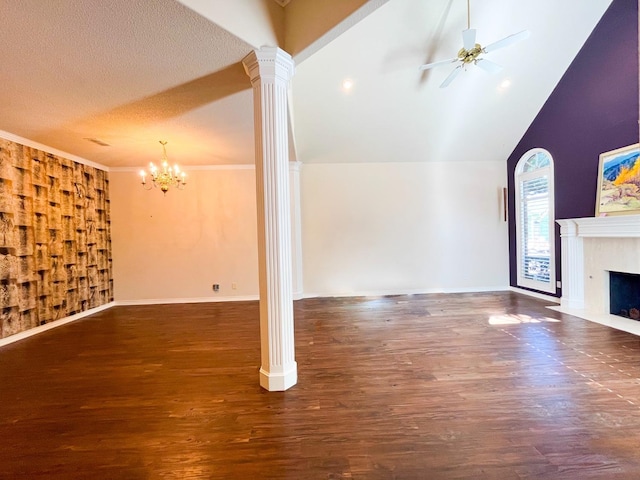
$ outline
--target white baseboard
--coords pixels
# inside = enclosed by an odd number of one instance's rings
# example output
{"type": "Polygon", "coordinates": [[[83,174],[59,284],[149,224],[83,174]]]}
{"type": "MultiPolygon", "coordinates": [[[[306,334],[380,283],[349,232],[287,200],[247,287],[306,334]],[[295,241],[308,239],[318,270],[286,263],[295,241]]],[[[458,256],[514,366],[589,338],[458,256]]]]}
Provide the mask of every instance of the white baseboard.
{"type": "Polygon", "coordinates": [[[75,321],[88,316],[116,306],[137,305],[154,305],[169,304],[192,303],[233,302],[231,301],[255,301],[259,300],[258,294],[249,296],[234,296],[209,298],[211,297],[195,298],[152,299],[113,301],[101,306],[48,323],[9,336],[0,340],[0,347],[16,342],[75,321]]]}
{"type": "Polygon", "coordinates": [[[110,302],[101,306],[91,309],[42,325],[30,329],[22,332],[17,333],[6,338],[0,339],[0,347],[10,344],[47,331],[67,324],[88,316],[108,309],[114,306],[115,302],[110,302]]]}
{"type": "Polygon", "coordinates": [[[421,289],[399,290],[360,291],[356,292],[343,292],[335,293],[331,292],[315,293],[305,293],[299,298],[328,298],[380,296],[411,295],[443,293],[470,293],[481,292],[508,291],[510,287],[504,286],[476,287],[454,288],[433,288],[421,289]]]}
{"type": "Polygon", "coordinates": [[[178,304],[191,303],[211,303],[226,302],[249,301],[255,301],[259,300],[259,295],[248,295],[246,296],[227,296],[205,297],[179,298],[148,299],[126,300],[117,300],[114,302],[116,306],[144,305],[178,304]]]}
{"type": "Polygon", "coordinates": [[[509,290],[522,294],[537,298],[557,304],[560,304],[561,301],[559,297],[554,297],[550,295],[546,295],[541,293],[515,287],[511,286],[510,285],[509,290]]]}
{"type": "MultiPolygon", "coordinates": [[[[259,301],[259,295],[241,296],[200,297],[190,298],[149,299],[127,300],[117,300],[98,307],[15,334],[0,340],[0,347],[67,324],[88,316],[116,306],[153,305],[195,303],[207,303],[249,301],[259,301]]],[[[405,295],[443,293],[466,293],[500,291],[506,291],[510,290],[542,299],[555,303],[559,303],[560,299],[515,287],[495,286],[491,287],[453,288],[401,290],[367,291],[336,293],[293,293],[294,300],[309,298],[328,298],[374,296],[405,295]]]]}

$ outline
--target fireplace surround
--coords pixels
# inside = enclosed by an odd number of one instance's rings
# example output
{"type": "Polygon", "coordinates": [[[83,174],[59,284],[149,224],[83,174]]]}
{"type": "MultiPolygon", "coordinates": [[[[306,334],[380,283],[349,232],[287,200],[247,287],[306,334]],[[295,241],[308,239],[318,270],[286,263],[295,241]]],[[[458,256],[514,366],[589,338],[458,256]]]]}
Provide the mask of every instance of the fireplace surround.
{"type": "Polygon", "coordinates": [[[632,274],[640,274],[640,215],[615,216],[556,220],[561,228],[561,268],[562,294],[560,307],[549,307],[556,310],[636,334],[640,336],[640,322],[610,314],[610,271],[632,274]]]}

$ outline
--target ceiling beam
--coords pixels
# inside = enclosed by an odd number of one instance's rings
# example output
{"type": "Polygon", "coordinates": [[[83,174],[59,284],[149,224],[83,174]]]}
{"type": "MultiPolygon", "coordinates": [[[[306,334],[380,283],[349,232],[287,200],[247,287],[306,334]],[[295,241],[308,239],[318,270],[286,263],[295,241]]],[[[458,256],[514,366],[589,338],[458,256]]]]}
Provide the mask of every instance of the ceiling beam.
{"type": "Polygon", "coordinates": [[[388,0],[341,0],[307,1],[296,0],[288,4],[284,10],[285,14],[284,49],[293,56],[297,64],[309,57],[381,6],[388,2],[388,0]]]}
{"type": "Polygon", "coordinates": [[[284,28],[285,10],[272,0],[177,0],[181,3],[240,39],[251,45],[256,49],[266,45],[271,46],[282,46],[284,42],[284,28]]]}

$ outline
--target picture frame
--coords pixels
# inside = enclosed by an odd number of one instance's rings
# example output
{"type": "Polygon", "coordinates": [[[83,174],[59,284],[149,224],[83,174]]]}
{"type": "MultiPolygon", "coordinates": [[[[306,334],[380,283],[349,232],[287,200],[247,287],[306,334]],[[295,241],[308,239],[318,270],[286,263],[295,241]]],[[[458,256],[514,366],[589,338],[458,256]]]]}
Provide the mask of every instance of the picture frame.
{"type": "Polygon", "coordinates": [[[640,214],[640,143],[631,145],[607,152],[601,153],[599,157],[598,182],[596,200],[596,216],[615,215],[640,214]]]}

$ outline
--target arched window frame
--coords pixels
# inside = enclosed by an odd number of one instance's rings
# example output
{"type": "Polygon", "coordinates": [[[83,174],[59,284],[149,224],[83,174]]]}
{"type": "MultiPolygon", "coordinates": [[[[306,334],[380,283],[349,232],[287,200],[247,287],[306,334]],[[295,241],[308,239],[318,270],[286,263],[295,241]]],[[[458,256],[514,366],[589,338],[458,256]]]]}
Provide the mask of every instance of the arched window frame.
{"type": "Polygon", "coordinates": [[[554,189],[554,165],[552,156],[547,150],[540,148],[534,148],[525,153],[517,163],[514,174],[516,209],[516,234],[517,256],[517,282],[518,286],[555,294],[556,290],[555,234],[554,189]],[[538,278],[525,268],[525,240],[523,232],[524,228],[523,224],[525,203],[522,198],[523,183],[539,180],[547,177],[548,219],[549,255],[548,274],[548,281],[540,280],[545,274],[538,278]],[[545,158],[549,163],[545,166],[536,166],[531,164],[545,158]],[[528,169],[529,165],[533,167],[528,169]]]}

